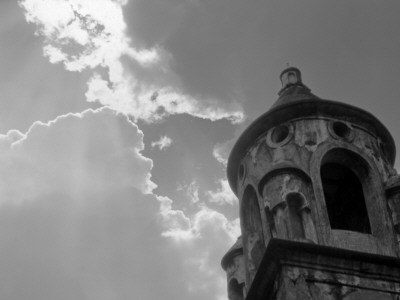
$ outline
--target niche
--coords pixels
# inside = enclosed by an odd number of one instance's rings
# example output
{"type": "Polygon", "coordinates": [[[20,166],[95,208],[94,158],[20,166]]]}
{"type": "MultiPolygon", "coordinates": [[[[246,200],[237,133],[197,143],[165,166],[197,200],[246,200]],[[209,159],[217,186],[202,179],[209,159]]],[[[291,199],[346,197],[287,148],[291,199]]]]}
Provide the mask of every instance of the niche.
{"type": "Polygon", "coordinates": [[[314,197],[310,178],[301,170],[293,168],[285,168],[276,170],[266,175],[260,182],[259,188],[263,196],[267,224],[272,236],[276,238],[302,241],[316,243],[317,241],[317,236],[312,214],[312,203],[314,203],[314,197]]]}
{"type": "Polygon", "coordinates": [[[286,195],[286,203],[287,203],[290,227],[291,239],[296,240],[305,239],[305,234],[303,222],[303,209],[305,204],[305,200],[303,195],[296,192],[292,192],[286,195]]]}

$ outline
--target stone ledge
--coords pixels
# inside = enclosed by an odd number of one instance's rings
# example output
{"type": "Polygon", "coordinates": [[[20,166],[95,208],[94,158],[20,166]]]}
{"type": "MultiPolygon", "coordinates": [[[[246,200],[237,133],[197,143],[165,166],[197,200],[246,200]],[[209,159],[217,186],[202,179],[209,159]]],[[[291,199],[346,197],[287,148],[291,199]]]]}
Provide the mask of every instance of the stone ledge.
{"type": "Polygon", "coordinates": [[[272,239],[269,243],[262,261],[245,300],[294,299],[363,299],[367,294],[376,299],[398,299],[393,297],[400,297],[400,259],[396,258],[311,244],[277,239],[272,239]]]}

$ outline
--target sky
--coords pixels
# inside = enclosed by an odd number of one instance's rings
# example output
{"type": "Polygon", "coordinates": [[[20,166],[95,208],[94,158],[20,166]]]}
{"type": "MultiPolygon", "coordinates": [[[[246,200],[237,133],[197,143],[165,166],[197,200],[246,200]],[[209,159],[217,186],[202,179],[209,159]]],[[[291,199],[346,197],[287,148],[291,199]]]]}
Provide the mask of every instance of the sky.
{"type": "Polygon", "coordinates": [[[340,101],[360,107],[372,113],[388,127],[396,142],[400,144],[398,88],[400,84],[400,18],[399,1],[345,0],[329,1],[311,0],[36,0],[1,0],[0,5],[0,248],[0,299],[54,300],[71,299],[82,300],[169,299],[174,300],[227,299],[225,275],[219,261],[240,234],[237,199],[230,190],[226,178],[226,160],[235,141],[245,128],[272,105],[280,88],[279,73],[289,65],[301,68],[304,83],[320,98],[340,101]]]}

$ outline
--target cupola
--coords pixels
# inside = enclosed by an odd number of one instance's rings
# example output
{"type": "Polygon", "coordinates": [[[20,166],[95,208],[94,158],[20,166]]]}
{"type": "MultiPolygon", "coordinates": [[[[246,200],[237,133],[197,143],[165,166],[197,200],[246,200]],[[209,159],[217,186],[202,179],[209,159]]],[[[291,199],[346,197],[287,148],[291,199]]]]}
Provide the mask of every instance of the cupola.
{"type": "Polygon", "coordinates": [[[230,186],[239,199],[240,220],[242,237],[223,258],[222,265],[227,274],[229,300],[255,300],[274,299],[278,300],[297,299],[328,300],[335,299],[353,300],[360,299],[391,299],[400,289],[400,259],[396,258],[400,255],[400,179],[394,167],[396,148],[391,134],[377,118],[367,111],[342,102],[322,99],[312,94],[309,88],[303,84],[300,70],[291,66],[279,74],[282,86],[277,100],[270,109],[251,124],[239,138],[232,150],[228,160],[227,173],[230,186]]]}
{"type": "Polygon", "coordinates": [[[282,85],[282,89],[285,89],[291,86],[298,85],[302,85],[301,73],[300,70],[294,67],[289,67],[281,72],[280,77],[280,78],[282,85]]]}

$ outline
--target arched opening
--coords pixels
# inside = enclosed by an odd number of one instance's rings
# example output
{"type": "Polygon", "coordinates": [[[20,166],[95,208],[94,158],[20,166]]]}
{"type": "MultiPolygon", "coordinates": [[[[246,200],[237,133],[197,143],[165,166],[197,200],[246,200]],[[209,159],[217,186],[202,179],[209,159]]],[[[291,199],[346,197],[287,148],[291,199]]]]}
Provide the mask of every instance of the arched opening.
{"type": "Polygon", "coordinates": [[[249,252],[251,258],[255,268],[257,269],[262,259],[264,252],[264,239],[263,234],[261,214],[257,196],[255,189],[249,185],[246,189],[243,196],[242,205],[242,214],[241,219],[242,223],[244,246],[244,250],[249,252]]]}
{"type": "Polygon", "coordinates": [[[336,149],[327,154],[323,161],[320,172],[324,195],[330,224],[332,229],[355,231],[357,232],[371,234],[371,228],[367,210],[363,185],[365,186],[368,173],[362,159],[356,155],[348,151],[336,149]]]}
{"type": "Polygon", "coordinates": [[[241,284],[240,285],[236,279],[233,279],[229,282],[228,287],[228,296],[229,300],[244,300],[244,283],[241,284]]]}

